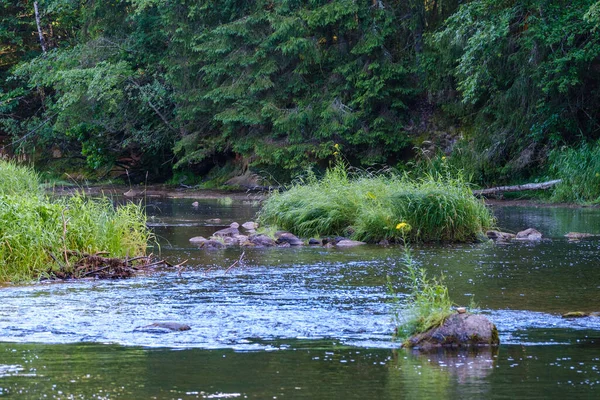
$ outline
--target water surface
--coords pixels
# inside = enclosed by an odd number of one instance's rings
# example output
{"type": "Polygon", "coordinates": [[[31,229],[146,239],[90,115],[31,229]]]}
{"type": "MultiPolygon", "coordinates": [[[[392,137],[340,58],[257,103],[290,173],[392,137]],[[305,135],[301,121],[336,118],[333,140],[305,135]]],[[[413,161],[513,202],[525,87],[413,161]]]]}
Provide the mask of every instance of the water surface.
{"type": "Polygon", "coordinates": [[[559,314],[570,310],[599,311],[600,267],[600,237],[570,243],[562,236],[569,231],[600,233],[600,211],[591,209],[497,208],[498,225],[511,232],[534,226],[549,239],[539,243],[436,245],[414,247],[415,260],[432,274],[444,274],[452,299],[466,306],[473,297],[482,311],[499,327],[502,345],[498,353],[419,355],[397,349],[398,344],[392,340],[391,304],[384,285],[389,274],[402,295],[405,291],[399,247],[365,246],[349,249],[299,248],[202,250],[188,243],[191,236],[208,235],[234,221],[241,223],[253,219],[258,205],[251,200],[226,203],[202,199],[198,208],[190,206],[193,200],[154,200],[148,205],[149,221],[160,243],[154,250],[175,264],[187,260],[181,275],[168,268],[127,280],[62,282],[3,287],[0,294],[0,395],[28,398],[50,397],[115,398],[398,398],[400,392],[410,398],[534,398],[593,397],[600,382],[600,318],[565,320],[559,314]],[[191,331],[172,333],[143,332],[137,328],[160,320],[191,324],[191,331]],[[244,251],[242,262],[226,272],[244,251]],[[221,222],[207,221],[219,217],[221,222]]]}

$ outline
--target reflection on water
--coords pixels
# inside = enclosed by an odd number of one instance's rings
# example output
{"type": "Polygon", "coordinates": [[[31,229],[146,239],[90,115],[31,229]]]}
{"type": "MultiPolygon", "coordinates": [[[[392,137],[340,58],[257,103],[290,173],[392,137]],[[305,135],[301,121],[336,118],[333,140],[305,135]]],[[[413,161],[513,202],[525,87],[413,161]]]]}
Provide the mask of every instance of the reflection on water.
{"type": "Polygon", "coordinates": [[[498,226],[512,231],[534,226],[552,240],[538,243],[437,245],[416,246],[413,252],[418,263],[433,274],[444,274],[453,300],[466,305],[473,298],[500,330],[502,346],[498,352],[416,354],[398,349],[391,337],[392,330],[385,284],[388,275],[394,278],[403,292],[401,250],[396,247],[363,246],[349,249],[298,248],[246,249],[242,263],[226,273],[227,268],[241,256],[241,248],[206,251],[190,245],[189,237],[206,236],[234,221],[241,223],[254,219],[257,205],[202,200],[197,208],[191,206],[192,200],[160,200],[148,205],[149,221],[158,239],[161,255],[176,263],[188,259],[181,277],[169,268],[128,280],[71,282],[3,287],[0,291],[0,342],[0,372],[0,394],[24,398],[54,397],[113,398],[376,398],[540,398],[589,397],[599,385],[600,351],[600,318],[562,319],[559,314],[568,311],[600,311],[598,303],[600,284],[600,237],[570,243],[562,236],[569,231],[599,233],[600,211],[585,209],[497,209],[498,226]],[[191,324],[191,331],[172,333],[140,332],[134,328],[160,320],[191,324]]]}
{"type": "MultiPolygon", "coordinates": [[[[506,399],[543,399],[594,398],[600,381],[598,348],[593,346],[502,346],[498,352],[416,354],[405,350],[370,349],[340,346],[330,341],[295,341],[286,350],[250,352],[236,352],[228,349],[216,350],[191,349],[178,351],[95,344],[44,345],[40,344],[0,344],[0,356],[8,365],[23,366],[22,370],[0,376],[0,394],[21,399],[58,398],[121,398],[125,399],[248,398],[264,399],[281,398],[306,399],[506,399]]],[[[279,343],[272,343],[272,348],[280,348],[279,343]]]]}

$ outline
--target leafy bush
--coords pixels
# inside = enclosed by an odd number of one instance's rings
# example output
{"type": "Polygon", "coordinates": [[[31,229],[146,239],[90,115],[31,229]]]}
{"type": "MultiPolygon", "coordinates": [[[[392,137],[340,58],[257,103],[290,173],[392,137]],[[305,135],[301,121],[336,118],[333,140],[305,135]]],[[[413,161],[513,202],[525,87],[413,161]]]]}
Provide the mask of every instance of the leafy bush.
{"type": "Polygon", "coordinates": [[[291,186],[286,192],[273,194],[264,204],[259,217],[263,224],[276,225],[303,237],[335,235],[347,235],[354,239],[375,242],[383,239],[402,241],[406,235],[409,240],[425,241],[475,241],[479,233],[493,224],[493,217],[482,202],[474,198],[468,186],[459,178],[441,175],[430,175],[420,179],[414,179],[388,172],[373,174],[362,171],[351,173],[339,160],[335,166],[327,170],[321,181],[311,172],[291,186]],[[399,228],[402,222],[413,227],[408,233],[399,228]]]}

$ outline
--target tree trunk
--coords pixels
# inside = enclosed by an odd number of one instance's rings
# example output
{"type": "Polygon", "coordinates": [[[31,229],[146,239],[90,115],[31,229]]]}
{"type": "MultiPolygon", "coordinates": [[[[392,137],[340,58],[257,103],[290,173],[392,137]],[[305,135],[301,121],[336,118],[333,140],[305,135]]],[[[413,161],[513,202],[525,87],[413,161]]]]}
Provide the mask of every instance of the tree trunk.
{"type": "Polygon", "coordinates": [[[531,190],[542,190],[550,188],[562,182],[563,180],[559,179],[540,183],[532,183],[521,185],[507,186],[495,187],[486,189],[478,190],[473,190],[473,194],[477,196],[510,192],[522,191],[531,190]]]}
{"type": "Polygon", "coordinates": [[[43,53],[46,53],[46,47],[44,38],[41,27],[40,17],[38,7],[38,2],[34,0],[34,6],[35,16],[37,27],[40,43],[43,53]]]}

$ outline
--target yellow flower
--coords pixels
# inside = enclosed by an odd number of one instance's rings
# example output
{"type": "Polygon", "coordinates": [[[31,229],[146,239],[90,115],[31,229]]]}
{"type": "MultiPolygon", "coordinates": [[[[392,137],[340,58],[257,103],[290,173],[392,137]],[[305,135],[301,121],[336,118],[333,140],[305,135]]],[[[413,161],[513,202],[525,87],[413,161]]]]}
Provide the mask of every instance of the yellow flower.
{"type": "Polygon", "coordinates": [[[405,231],[403,230],[409,231],[411,228],[409,224],[405,222],[401,222],[396,225],[396,230],[400,230],[405,231]]]}
{"type": "Polygon", "coordinates": [[[446,160],[446,156],[442,156],[441,159],[442,161],[446,160]]]}
{"type": "Polygon", "coordinates": [[[337,149],[339,149],[339,144],[335,143],[337,144],[334,144],[334,148],[337,149]]]}
{"type": "Polygon", "coordinates": [[[339,153],[337,151],[332,154],[335,156],[337,156],[339,153]]]}

